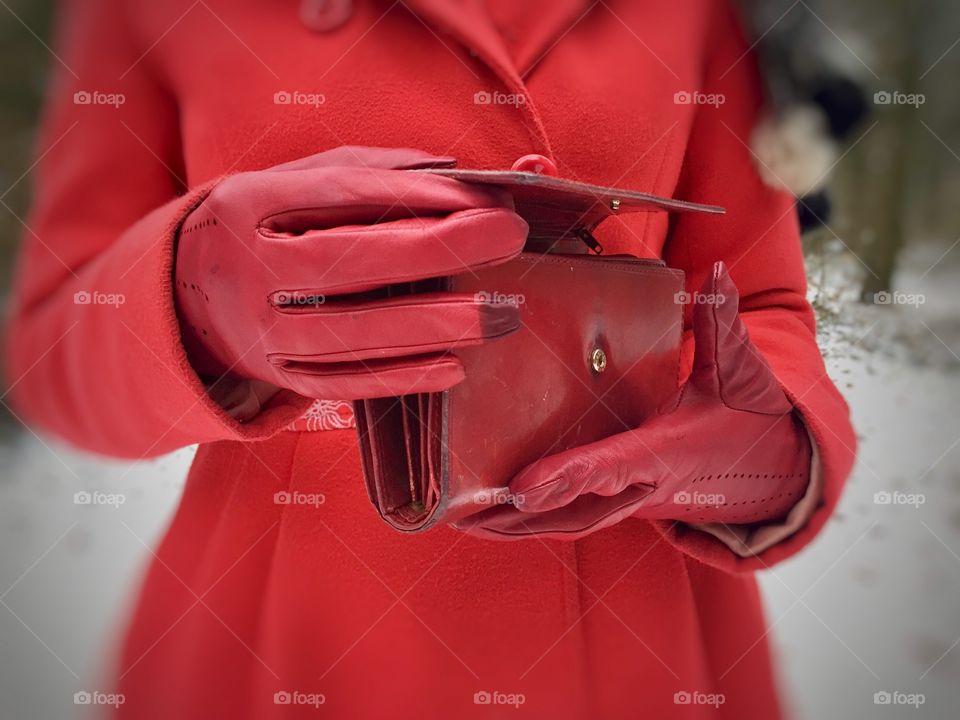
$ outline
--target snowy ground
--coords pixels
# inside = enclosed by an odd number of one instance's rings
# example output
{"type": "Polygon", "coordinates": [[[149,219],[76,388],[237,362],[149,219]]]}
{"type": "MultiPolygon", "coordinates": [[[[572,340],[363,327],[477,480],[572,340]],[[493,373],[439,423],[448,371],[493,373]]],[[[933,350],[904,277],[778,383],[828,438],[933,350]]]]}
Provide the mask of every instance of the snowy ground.
{"type": "Polygon", "coordinates": [[[896,285],[904,295],[893,298],[906,304],[882,307],[849,305],[843,278],[856,274],[857,263],[847,255],[828,256],[826,286],[835,289],[818,298],[824,312],[836,315],[823,329],[828,369],[850,403],[861,444],[858,462],[836,515],[820,538],[798,557],[761,575],[785,684],[799,720],[827,718],[953,718],[960,712],[960,471],[960,424],[956,405],[960,397],[960,291],[956,284],[958,264],[944,246],[922,246],[905,258],[896,285]],[[877,693],[923,694],[921,707],[874,704],[877,693]]]}
{"type": "MultiPolygon", "coordinates": [[[[762,575],[773,639],[780,655],[785,688],[798,720],[833,718],[955,718],[960,700],[960,432],[956,409],[960,394],[960,294],[953,286],[956,264],[945,261],[926,272],[946,248],[931,247],[912,255],[897,285],[906,293],[924,292],[924,305],[853,309],[837,291],[816,298],[823,310],[837,317],[824,326],[830,372],[849,399],[862,440],[860,459],[837,515],[816,543],[798,557],[762,575]],[[897,693],[896,702],[919,693],[924,701],[919,707],[875,704],[875,693],[897,693]]],[[[192,453],[189,449],[157,461],[135,464],[108,462],[76,454],[49,440],[26,435],[14,445],[0,446],[0,717],[21,720],[80,717],[73,693],[102,689],[101,665],[127,610],[126,602],[175,506],[192,453]],[[85,491],[124,495],[123,505],[75,503],[74,493],[85,491]]],[[[825,267],[840,278],[854,261],[837,255],[825,267]]]]}

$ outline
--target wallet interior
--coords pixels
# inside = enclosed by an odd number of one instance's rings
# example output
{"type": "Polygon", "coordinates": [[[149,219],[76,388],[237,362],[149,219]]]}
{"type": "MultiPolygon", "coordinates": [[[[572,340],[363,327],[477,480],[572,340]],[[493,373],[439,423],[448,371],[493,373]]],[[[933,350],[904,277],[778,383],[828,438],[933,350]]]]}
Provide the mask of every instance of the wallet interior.
{"type": "Polygon", "coordinates": [[[381,512],[394,526],[414,530],[428,522],[440,502],[442,398],[440,393],[424,393],[365,401],[361,406],[364,411],[357,416],[358,430],[367,441],[360,444],[364,454],[363,461],[368,469],[364,472],[368,492],[381,512]],[[406,477],[407,483],[395,482],[399,477],[406,477]]]}

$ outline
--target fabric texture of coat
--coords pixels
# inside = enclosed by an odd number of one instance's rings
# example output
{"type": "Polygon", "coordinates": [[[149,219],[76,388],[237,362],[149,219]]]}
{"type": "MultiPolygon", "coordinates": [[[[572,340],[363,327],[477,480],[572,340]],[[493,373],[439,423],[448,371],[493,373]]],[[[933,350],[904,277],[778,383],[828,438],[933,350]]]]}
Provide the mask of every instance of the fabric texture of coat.
{"type": "Polygon", "coordinates": [[[845,404],[828,378],[817,347],[792,197],[763,185],[747,146],[761,105],[760,83],[734,14],[722,1],[541,0],[514,4],[425,0],[313,3],[219,0],[136,3],[119,0],[74,0],[61,13],[54,80],[41,140],[36,198],[21,258],[8,341],[11,393],[24,420],[94,452],[141,459],[200,442],[179,509],[146,577],[115,674],[125,699],[120,718],[432,717],[775,718],[781,715],[754,572],[794,554],[814,537],[831,514],[853,462],[855,441],[845,404]],[[177,226],[220,176],[262,168],[342,145],[409,147],[458,158],[461,167],[505,168],[529,152],[549,156],[564,177],[726,206],[726,216],[641,214],[608,220],[596,233],[607,250],[660,258],[686,271],[688,291],[699,288],[716,260],[725,261],[741,294],[741,312],[750,334],[804,418],[819,452],[823,500],[804,528],[755,557],[738,557],[714,536],[677,523],[630,520],[578,541],[487,542],[442,527],[411,538],[381,523],[364,496],[353,430],[288,430],[313,401],[282,392],[249,423],[234,422],[209,396],[185,357],[173,301],[171,275],[177,226]]]}

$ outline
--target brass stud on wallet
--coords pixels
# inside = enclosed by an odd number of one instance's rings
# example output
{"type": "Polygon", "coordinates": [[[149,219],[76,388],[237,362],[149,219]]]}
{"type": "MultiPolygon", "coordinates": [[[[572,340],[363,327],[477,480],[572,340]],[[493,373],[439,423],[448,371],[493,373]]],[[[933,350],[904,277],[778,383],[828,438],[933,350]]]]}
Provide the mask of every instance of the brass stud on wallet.
{"type": "MultiPolygon", "coordinates": [[[[485,344],[455,351],[465,370],[465,381],[444,392],[356,401],[355,408],[364,478],[371,501],[385,521],[399,531],[419,532],[438,522],[455,524],[468,516],[506,511],[509,481],[528,464],[547,455],[584,445],[638,426],[677,391],[682,327],[683,273],[656,259],[606,255],[591,233],[607,217],[635,212],[682,212],[723,213],[722,209],[625,190],[592,186],[528,172],[435,169],[410,172],[432,172],[464,181],[496,185],[512,193],[516,210],[531,228],[523,254],[499,265],[442,279],[439,289],[519,304],[522,323],[515,332],[485,344]]],[[[617,512],[622,497],[594,499],[611,507],[600,508],[601,514],[617,512]]],[[[402,294],[407,288],[391,288],[391,293],[402,294]]]]}
{"type": "Polygon", "coordinates": [[[607,357],[602,348],[597,347],[592,352],[590,358],[592,370],[598,374],[605,372],[607,365],[607,357]]]}

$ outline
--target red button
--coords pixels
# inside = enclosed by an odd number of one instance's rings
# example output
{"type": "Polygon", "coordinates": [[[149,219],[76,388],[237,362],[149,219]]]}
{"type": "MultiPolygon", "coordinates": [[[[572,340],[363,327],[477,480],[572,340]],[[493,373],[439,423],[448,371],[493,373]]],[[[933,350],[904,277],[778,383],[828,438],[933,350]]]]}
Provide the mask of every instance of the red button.
{"type": "Polygon", "coordinates": [[[549,158],[538,154],[531,154],[519,158],[513,165],[511,169],[518,172],[526,172],[551,176],[558,176],[559,174],[557,167],[549,158]]]}
{"type": "Polygon", "coordinates": [[[310,29],[318,32],[328,32],[336,29],[345,23],[349,18],[352,11],[352,0],[302,0],[300,12],[301,21],[310,29]]]}

